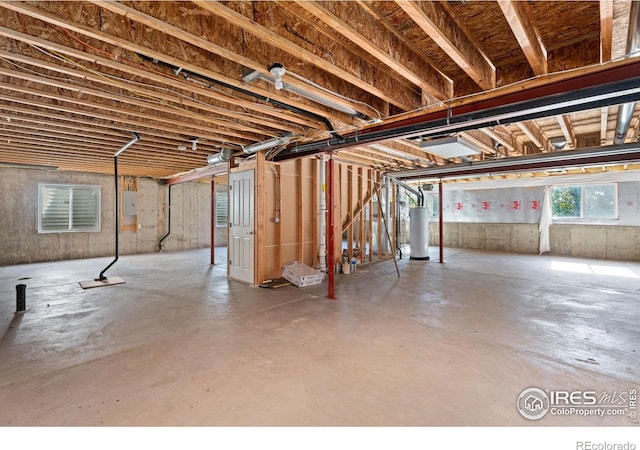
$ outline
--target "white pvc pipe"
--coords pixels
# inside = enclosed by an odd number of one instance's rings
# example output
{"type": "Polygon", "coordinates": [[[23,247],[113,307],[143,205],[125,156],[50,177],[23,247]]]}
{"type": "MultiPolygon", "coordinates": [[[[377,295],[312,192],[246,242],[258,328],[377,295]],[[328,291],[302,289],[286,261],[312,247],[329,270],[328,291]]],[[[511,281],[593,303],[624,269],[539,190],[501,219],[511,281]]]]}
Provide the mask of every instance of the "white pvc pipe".
{"type": "Polygon", "coordinates": [[[325,154],[322,154],[318,162],[319,166],[319,186],[320,190],[319,195],[319,204],[320,208],[319,215],[319,248],[318,252],[319,260],[318,269],[325,272],[327,268],[326,259],[327,248],[326,245],[326,211],[327,213],[326,204],[326,177],[325,158],[325,154]]]}

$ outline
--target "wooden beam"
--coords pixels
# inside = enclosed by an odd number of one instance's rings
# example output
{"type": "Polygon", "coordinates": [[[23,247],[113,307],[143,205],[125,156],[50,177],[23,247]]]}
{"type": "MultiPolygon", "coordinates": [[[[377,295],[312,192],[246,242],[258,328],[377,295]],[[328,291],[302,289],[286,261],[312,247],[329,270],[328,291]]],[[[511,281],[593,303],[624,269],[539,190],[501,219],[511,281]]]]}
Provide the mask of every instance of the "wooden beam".
{"type": "MultiPolygon", "coordinates": [[[[409,101],[410,96],[403,92],[399,92],[395,95],[380,88],[380,86],[372,80],[363,79],[364,77],[339,66],[316,54],[288,40],[245,16],[218,2],[196,0],[192,2],[206,11],[223,18],[267,43],[291,55],[305,63],[309,63],[332,74],[389,102],[404,110],[410,110],[417,107],[415,101],[409,101]],[[405,100],[398,101],[399,97],[405,100]]],[[[367,109],[368,114],[371,111],[367,109]]]]}
{"type": "Polygon", "coordinates": [[[464,30],[458,25],[438,2],[419,2],[400,0],[395,1],[416,23],[424,31],[475,81],[483,89],[488,90],[496,87],[496,73],[494,66],[482,50],[475,46],[464,30]]]}
{"type": "Polygon", "coordinates": [[[600,10],[600,63],[609,62],[612,58],[613,36],[613,0],[599,0],[600,10]]]}
{"type": "Polygon", "coordinates": [[[506,19],[521,47],[535,75],[543,75],[548,72],[547,65],[547,52],[540,38],[538,30],[534,26],[531,13],[527,2],[510,0],[498,0],[498,3],[506,19]]]}
{"type": "Polygon", "coordinates": [[[363,49],[393,70],[426,92],[441,100],[451,98],[453,94],[453,81],[434,69],[417,54],[393,34],[383,27],[369,14],[354,10],[354,4],[337,2],[322,5],[314,1],[302,0],[294,1],[302,8],[315,16],[363,49]],[[358,23],[357,29],[345,21],[344,16],[358,23]],[[383,44],[388,50],[382,50],[383,44]],[[335,13],[346,13],[340,16],[335,13]],[[366,36],[361,33],[368,32],[366,36]],[[393,55],[388,51],[392,49],[393,55]]]}
{"type": "Polygon", "coordinates": [[[575,134],[569,116],[565,114],[566,115],[560,115],[556,116],[556,118],[565,138],[570,149],[574,149],[577,148],[577,142],[575,134]]]}
{"type": "Polygon", "coordinates": [[[538,149],[542,150],[543,146],[541,142],[535,134],[529,128],[524,122],[517,122],[516,124],[517,126],[529,139],[538,149]]]}
{"type": "Polygon", "coordinates": [[[501,145],[506,149],[506,154],[503,156],[509,156],[509,152],[514,153],[516,152],[515,144],[511,140],[511,133],[504,133],[501,129],[500,134],[491,128],[483,128],[479,130],[497,142],[501,145]]]}

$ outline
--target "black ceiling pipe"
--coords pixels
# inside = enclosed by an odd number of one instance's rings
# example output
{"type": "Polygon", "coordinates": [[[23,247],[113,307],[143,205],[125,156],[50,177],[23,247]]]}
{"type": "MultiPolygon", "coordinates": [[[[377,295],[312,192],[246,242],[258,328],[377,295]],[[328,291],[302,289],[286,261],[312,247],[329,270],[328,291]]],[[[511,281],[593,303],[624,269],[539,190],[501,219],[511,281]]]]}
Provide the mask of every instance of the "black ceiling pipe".
{"type": "Polygon", "coordinates": [[[162,250],[162,244],[165,239],[170,235],[171,231],[171,195],[172,187],[175,185],[171,184],[170,183],[168,190],[168,228],[167,232],[160,240],[158,244],[159,252],[163,251],[162,250]]]}
{"type": "Polygon", "coordinates": [[[408,118],[403,120],[375,126],[362,131],[353,132],[341,137],[292,146],[279,153],[274,160],[280,161],[313,155],[322,152],[332,152],[339,149],[371,144],[387,140],[416,137],[431,137],[445,133],[453,134],[459,132],[564,114],[590,109],[599,108],[640,100],[640,62],[636,61],[623,66],[618,66],[599,72],[559,81],[555,83],[505,94],[494,98],[477,101],[408,118]]]}
{"type": "Polygon", "coordinates": [[[140,139],[139,135],[137,133],[133,133],[133,139],[114,154],[113,158],[114,160],[114,173],[115,195],[115,257],[113,261],[101,271],[97,280],[102,281],[106,280],[105,272],[118,261],[119,257],[119,210],[118,165],[118,156],[124,151],[140,139]]]}

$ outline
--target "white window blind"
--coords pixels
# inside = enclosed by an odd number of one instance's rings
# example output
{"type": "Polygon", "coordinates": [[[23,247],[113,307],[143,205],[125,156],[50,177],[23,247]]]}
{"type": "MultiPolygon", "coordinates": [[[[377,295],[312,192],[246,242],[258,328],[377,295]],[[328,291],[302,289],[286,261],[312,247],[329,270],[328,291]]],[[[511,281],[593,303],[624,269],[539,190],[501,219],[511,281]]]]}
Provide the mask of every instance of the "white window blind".
{"type": "Polygon", "coordinates": [[[225,192],[216,192],[216,227],[226,227],[228,220],[228,192],[224,191],[225,192]]]}
{"type": "Polygon", "coordinates": [[[39,184],[38,203],[38,233],[80,232],[91,232],[100,231],[101,186],[78,185],[39,184]]]}

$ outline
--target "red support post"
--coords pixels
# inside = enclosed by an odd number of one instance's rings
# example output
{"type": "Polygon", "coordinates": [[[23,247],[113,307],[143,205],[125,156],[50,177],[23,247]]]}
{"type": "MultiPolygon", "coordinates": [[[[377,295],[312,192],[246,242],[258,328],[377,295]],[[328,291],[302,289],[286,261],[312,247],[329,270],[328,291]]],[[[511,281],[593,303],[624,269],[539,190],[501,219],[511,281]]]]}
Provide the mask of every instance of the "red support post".
{"type": "Polygon", "coordinates": [[[444,242],[443,229],[443,182],[440,178],[439,185],[439,263],[444,264],[444,249],[443,242],[444,242]]]}
{"type": "Polygon", "coordinates": [[[327,181],[327,208],[328,214],[327,218],[328,226],[327,234],[328,238],[327,264],[328,276],[328,298],[334,300],[335,300],[335,261],[334,210],[334,162],[331,157],[328,162],[327,181]]]}
{"type": "Polygon", "coordinates": [[[211,179],[211,239],[210,260],[210,264],[213,265],[215,264],[215,233],[216,211],[215,186],[215,181],[213,176],[211,179]]]}

